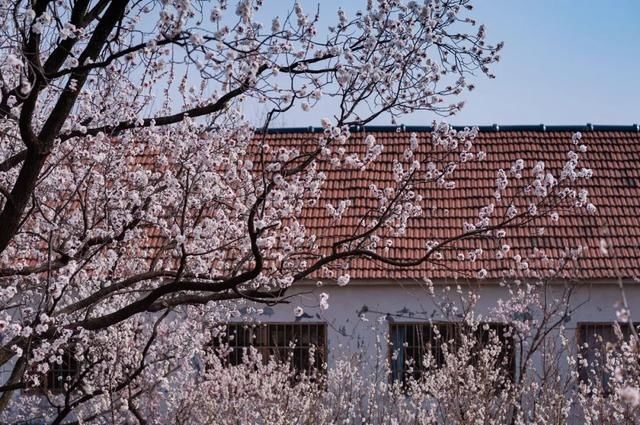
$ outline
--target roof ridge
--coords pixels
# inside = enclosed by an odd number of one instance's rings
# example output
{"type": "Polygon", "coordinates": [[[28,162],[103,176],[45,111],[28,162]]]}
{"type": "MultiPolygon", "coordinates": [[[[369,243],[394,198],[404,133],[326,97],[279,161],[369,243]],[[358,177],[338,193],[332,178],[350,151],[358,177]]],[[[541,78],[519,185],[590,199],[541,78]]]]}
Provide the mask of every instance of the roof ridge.
{"type": "MultiPolygon", "coordinates": [[[[623,132],[640,132],[640,124],[621,125],[594,124],[588,123],[585,125],[547,125],[543,124],[531,125],[497,125],[499,124],[477,126],[480,132],[486,132],[519,131],[524,132],[558,132],[597,131],[610,132],[614,131],[623,132]]],[[[433,126],[397,125],[370,125],[361,126],[359,125],[352,125],[350,130],[356,132],[362,131],[371,132],[387,132],[391,131],[404,132],[429,132],[433,131],[433,126]]],[[[307,126],[309,127],[291,127],[271,128],[267,129],[267,133],[272,134],[303,133],[320,133],[325,130],[321,127],[307,126]]],[[[454,129],[460,130],[474,126],[468,126],[452,125],[454,129]]]]}

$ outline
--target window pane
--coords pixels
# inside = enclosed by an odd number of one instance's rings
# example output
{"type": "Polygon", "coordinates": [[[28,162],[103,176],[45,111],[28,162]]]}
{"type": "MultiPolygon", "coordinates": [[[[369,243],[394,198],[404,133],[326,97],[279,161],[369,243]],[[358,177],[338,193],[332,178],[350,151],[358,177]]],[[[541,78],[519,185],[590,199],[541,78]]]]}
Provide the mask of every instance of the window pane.
{"type": "MultiPolygon", "coordinates": [[[[604,393],[608,394],[610,390],[609,380],[610,376],[605,367],[608,352],[619,352],[621,342],[616,334],[613,323],[579,323],[577,330],[578,341],[580,348],[580,353],[582,357],[586,362],[586,366],[581,363],[579,369],[579,375],[581,380],[586,383],[590,380],[594,382],[600,382],[602,386],[604,393]]],[[[630,324],[622,323],[620,324],[623,340],[629,340],[631,333],[630,324]]]]}
{"type": "Polygon", "coordinates": [[[79,365],[73,356],[72,351],[65,351],[65,353],[61,355],[62,361],[60,364],[56,363],[51,363],[49,372],[47,373],[45,385],[47,390],[54,392],[65,392],[64,384],[71,384],[73,379],[79,374],[79,365]]]}
{"type": "Polygon", "coordinates": [[[230,365],[241,364],[243,351],[252,346],[260,349],[266,362],[270,357],[283,362],[291,362],[292,367],[298,372],[309,371],[313,368],[321,368],[326,358],[325,324],[285,323],[273,324],[252,325],[244,324],[228,324],[226,335],[221,338],[216,338],[213,344],[216,348],[226,343],[231,351],[227,360],[230,365]],[[311,359],[309,351],[313,348],[314,353],[311,359]]]}
{"type": "MultiPolygon", "coordinates": [[[[445,343],[449,352],[455,351],[460,345],[463,332],[469,332],[468,328],[459,323],[395,323],[390,325],[391,358],[392,380],[401,379],[404,383],[409,377],[418,378],[427,371],[424,363],[429,353],[432,357],[433,365],[437,368],[445,365],[445,343]]],[[[498,340],[502,347],[498,362],[513,378],[515,361],[513,338],[508,325],[495,323],[481,323],[474,335],[479,351],[488,344],[494,338],[498,340]]]]}

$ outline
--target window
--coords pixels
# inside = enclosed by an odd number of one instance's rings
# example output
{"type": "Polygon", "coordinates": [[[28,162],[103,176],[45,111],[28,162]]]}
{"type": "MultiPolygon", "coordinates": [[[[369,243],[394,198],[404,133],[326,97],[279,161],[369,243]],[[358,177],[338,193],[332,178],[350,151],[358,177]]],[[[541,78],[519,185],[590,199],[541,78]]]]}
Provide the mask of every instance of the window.
{"type": "MultiPolygon", "coordinates": [[[[451,350],[460,344],[462,333],[469,328],[461,323],[445,322],[439,323],[396,323],[390,324],[390,349],[392,372],[392,379],[405,381],[410,377],[418,379],[425,371],[424,362],[427,353],[431,354],[437,367],[443,366],[445,362],[443,343],[451,350]]],[[[503,346],[498,361],[513,378],[515,371],[515,353],[513,339],[508,325],[496,323],[481,323],[475,332],[478,348],[482,347],[489,343],[492,335],[496,335],[503,346]]]]}
{"type": "Polygon", "coordinates": [[[43,375],[39,374],[40,382],[40,386],[27,390],[36,393],[51,392],[55,394],[65,393],[68,389],[65,386],[73,385],[77,379],[80,372],[80,363],[75,359],[72,350],[68,348],[60,355],[61,363],[55,362],[48,362],[49,370],[43,375]]]}
{"type": "Polygon", "coordinates": [[[70,384],[77,376],[79,372],[79,364],[70,351],[66,351],[61,355],[62,359],[62,363],[50,363],[50,369],[47,374],[45,379],[44,386],[46,390],[56,393],[65,392],[65,384],[70,384]]]}
{"type": "MultiPolygon", "coordinates": [[[[577,327],[577,338],[581,356],[586,361],[586,365],[581,362],[579,368],[580,381],[587,383],[589,380],[601,383],[606,395],[609,391],[609,383],[610,376],[604,366],[607,360],[607,352],[614,352],[620,349],[619,339],[614,328],[614,323],[579,323],[577,327]]],[[[620,323],[620,329],[624,340],[628,340],[631,335],[631,329],[629,323],[620,323]]],[[[636,328],[640,327],[636,324],[636,328]]]]}
{"type": "Polygon", "coordinates": [[[327,349],[326,336],[326,324],[298,323],[275,323],[261,324],[231,323],[227,325],[223,335],[214,340],[214,345],[219,346],[224,345],[229,347],[229,353],[224,360],[233,366],[242,363],[244,351],[249,347],[253,347],[261,353],[265,361],[274,357],[277,361],[290,362],[297,372],[309,372],[313,369],[321,370],[326,358],[327,349]],[[313,359],[310,355],[313,350],[313,359]]]}

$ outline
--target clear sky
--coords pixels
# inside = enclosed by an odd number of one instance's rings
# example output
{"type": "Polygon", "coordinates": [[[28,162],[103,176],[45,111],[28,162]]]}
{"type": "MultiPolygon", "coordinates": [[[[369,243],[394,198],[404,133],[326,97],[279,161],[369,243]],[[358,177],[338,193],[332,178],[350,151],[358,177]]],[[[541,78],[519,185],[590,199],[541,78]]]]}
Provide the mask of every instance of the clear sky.
{"type": "MultiPolygon", "coordinates": [[[[462,94],[467,104],[461,113],[447,120],[454,124],[466,125],[509,124],[629,124],[640,123],[640,0],[615,0],[605,1],[583,0],[476,0],[474,14],[480,22],[486,24],[490,41],[505,41],[500,63],[493,68],[497,76],[494,81],[478,77],[475,91],[462,94]]],[[[366,3],[365,0],[320,0],[321,16],[333,16],[338,7],[353,10],[366,3]]],[[[318,125],[317,111],[306,113],[299,110],[287,116],[285,126],[318,125]]],[[[437,117],[425,112],[403,118],[398,122],[409,125],[426,125],[437,117]]],[[[311,12],[311,5],[317,1],[303,1],[306,11],[311,12]]],[[[289,6],[288,0],[278,0],[271,3],[289,6]]],[[[390,123],[386,117],[375,124],[385,125],[390,123]]],[[[279,13],[273,9],[268,8],[275,15],[279,13]]]]}

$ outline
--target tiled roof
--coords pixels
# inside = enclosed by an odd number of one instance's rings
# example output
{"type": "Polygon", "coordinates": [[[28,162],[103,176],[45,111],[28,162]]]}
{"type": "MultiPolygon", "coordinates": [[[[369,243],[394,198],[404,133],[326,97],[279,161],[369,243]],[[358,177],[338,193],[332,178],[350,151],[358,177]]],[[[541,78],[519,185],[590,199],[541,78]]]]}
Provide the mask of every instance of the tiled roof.
{"type": "MultiPolygon", "coordinates": [[[[581,166],[593,169],[594,177],[583,184],[589,191],[590,200],[597,208],[597,213],[591,216],[582,210],[564,214],[558,223],[546,222],[547,227],[543,235],[538,234],[539,225],[510,230],[506,241],[511,247],[510,256],[517,254],[529,259],[530,270],[554,269],[558,263],[541,260],[541,252],[553,260],[561,258],[569,247],[588,246],[578,262],[568,265],[562,275],[583,279],[631,278],[640,276],[640,133],[635,125],[622,128],[592,126],[582,129],[582,141],[589,149],[581,158],[581,166]],[[600,248],[603,238],[608,245],[608,256],[600,248]]],[[[426,201],[423,217],[411,219],[406,236],[394,239],[388,255],[397,258],[415,257],[424,250],[426,241],[442,239],[460,233],[464,221],[476,221],[479,207],[491,202],[495,188],[496,171],[501,168],[509,170],[516,159],[522,158],[529,167],[541,159],[548,168],[558,170],[566,160],[574,128],[531,126],[515,128],[482,128],[474,143],[477,149],[487,152],[486,161],[470,163],[455,172],[456,190],[439,189],[433,186],[420,190],[426,201]]],[[[429,128],[368,128],[351,133],[355,142],[372,133],[384,147],[384,152],[374,165],[365,171],[346,169],[335,170],[325,164],[320,166],[328,175],[322,200],[316,206],[306,210],[303,222],[310,231],[318,235],[321,245],[328,246],[338,237],[351,235],[360,216],[373,201],[368,187],[371,182],[383,187],[393,180],[392,162],[406,148],[410,131],[416,131],[423,147],[430,138],[429,128]],[[341,222],[336,222],[326,216],[326,203],[349,199],[354,203],[341,222]]],[[[420,279],[424,277],[439,279],[473,276],[481,268],[487,269],[490,278],[499,278],[512,268],[509,260],[496,261],[491,255],[473,262],[457,260],[455,250],[440,265],[426,264],[410,269],[401,269],[366,260],[352,261],[350,271],[351,279],[420,279]]],[[[305,129],[274,130],[266,136],[271,146],[305,147],[316,142],[319,133],[305,129]]],[[[490,250],[495,249],[495,241],[467,241],[458,244],[459,252],[464,253],[479,245],[490,250]]],[[[417,157],[425,153],[418,150],[417,157]]]]}

